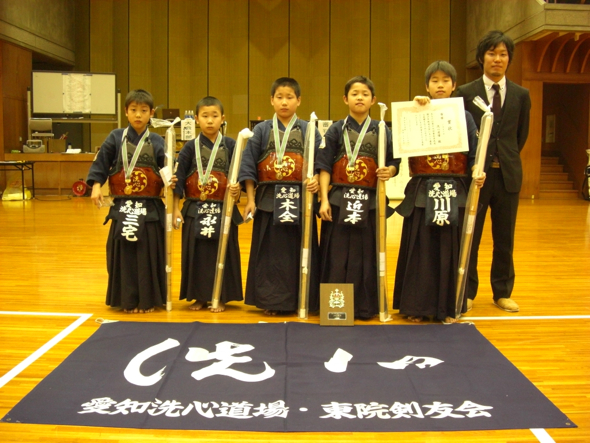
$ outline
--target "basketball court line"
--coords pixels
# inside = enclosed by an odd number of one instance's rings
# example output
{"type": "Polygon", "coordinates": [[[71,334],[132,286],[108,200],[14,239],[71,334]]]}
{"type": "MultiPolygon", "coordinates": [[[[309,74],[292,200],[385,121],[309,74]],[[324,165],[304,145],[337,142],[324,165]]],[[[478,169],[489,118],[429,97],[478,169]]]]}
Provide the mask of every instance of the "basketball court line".
{"type": "Polygon", "coordinates": [[[92,316],[93,314],[56,313],[33,312],[0,311],[0,315],[20,315],[43,316],[52,316],[75,317],[79,318],[47,342],[12,369],[0,378],[0,388],[1,388],[40,357],[92,316]]]}
{"type": "Polygon", "coordinates": [[[555,442],[545,429],[530,429],[530,430],[535,436],[539,441],[541,443],[555,443],[555,442]]]}

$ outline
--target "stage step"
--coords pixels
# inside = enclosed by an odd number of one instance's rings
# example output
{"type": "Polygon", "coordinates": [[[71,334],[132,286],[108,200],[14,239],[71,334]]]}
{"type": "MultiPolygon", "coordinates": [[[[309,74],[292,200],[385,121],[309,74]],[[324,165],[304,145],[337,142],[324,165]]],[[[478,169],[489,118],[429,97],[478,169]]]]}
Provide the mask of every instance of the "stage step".
{"type": "Polygon", "coordinates": [[[540,184],[540,189],[541,191],[546,190],[572,190],[573,188],[573,183],[570,181],[542,181],[540,184]]]}
{"type": "Polygon", "coordinates": [[[565,172],[553,172],[547,173],[541,172],[540,176],[541,178],[540,182],[555,181],[568,181],[568,174],[565,172]]]}
{"type": "Polygon", "coordinates": [[[563,165],[557,164],[543,164],[542,162],[541,167],[541,173],[559,173],[563,172],[563,165]]]}
{"type": "Polygon", "coordinates": [[[564,171],[563,165],[561,165],[559,157],[555,155],[549,156],[542,156],[541,161],[540,188],[539,198],[548,199],[573,199],[580,198],[580,194],[578,190],[574,189],[573,182],[569,180],[568,173],[564,171]]]}
{"type": "Polygon", "coordinates": [[[580,192],[574,189],[570,190],[544,190],[540,191],[539,198],[546,199],[575,199],[580,198],[580,192]]]}
{"type": "Polygon", "coordinates": [[[541,161],[541,165],[550,164],[559,164],[559,157],[555,156],[542,156],[541,161]]]}

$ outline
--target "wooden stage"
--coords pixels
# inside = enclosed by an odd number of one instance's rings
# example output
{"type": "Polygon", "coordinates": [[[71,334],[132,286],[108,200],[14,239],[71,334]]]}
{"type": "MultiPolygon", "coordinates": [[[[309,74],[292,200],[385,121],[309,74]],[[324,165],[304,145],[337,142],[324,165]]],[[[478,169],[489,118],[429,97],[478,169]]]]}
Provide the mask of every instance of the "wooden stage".
{"type": "MultiPolygon", "coordinates": [[[[522,310],[513,315],[493,306],[488,280],[491,255],[490,222],[486,226],[480,253],[480,292],[472,310],[465,318],[474,322],[479,330],[563,412],[580,427],[576,429],[520,430],[432,433],[278,433],[144,430],[0,423],[0,442],[190,442],[260,442],[366,442],[383,441],[416,442],[590,442],[590,203],[582,200],[521,200],[516,231],[515,265],[517,278],[513,296],[522,310]]],[[[177,300],[180,277],[180,231],[175,232],[174,259],[174,299],[172,312],[161,310],[148,314],[128,314],[105,306],[106,283],[105,248],[108,226],[102,226],[107,210],[94,207],[89,198],[62,199],[41,196],[33,201],[0,202],[0,416],[4,416],[9,410],[99,327],[98,318],[135,321],[238,323],[300,321],[295,317],[266,317],[256,308],[233,303],[222,313],[188,311],[188,303],[177,300]],[[65,336],[52,347],[46,344],[60,333],[65,336]],[[82,313],[90,316],[85,322],[82,313]]],[[[388,220],[388,289],[392,292],[401,228],[401,217],[396,215],[388,220]]],[[[246,274],[252,224],[239,228],[244,278],[246,274]]],[[[394,311],[392,324],[410,324],[394,311]]],[[[307,322],[318,323],[319,317],[311,317],[307,322]]],[[[378,319],[362,324],[379,324],[378,319]]]]}

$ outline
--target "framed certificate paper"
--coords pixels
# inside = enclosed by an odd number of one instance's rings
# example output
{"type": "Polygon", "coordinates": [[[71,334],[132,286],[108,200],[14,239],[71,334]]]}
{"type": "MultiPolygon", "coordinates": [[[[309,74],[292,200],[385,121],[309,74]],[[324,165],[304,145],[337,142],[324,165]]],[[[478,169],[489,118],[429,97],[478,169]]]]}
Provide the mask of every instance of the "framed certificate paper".
{"type": "Polygon", "coordinates": [[[428,155],[445,154],[469,151],[464,105],[463,98],[434,99],[427,106],[421,106],[413,101],[391,103],[392,121],[392,136],[394,157],[401,158],[428,155]]]}

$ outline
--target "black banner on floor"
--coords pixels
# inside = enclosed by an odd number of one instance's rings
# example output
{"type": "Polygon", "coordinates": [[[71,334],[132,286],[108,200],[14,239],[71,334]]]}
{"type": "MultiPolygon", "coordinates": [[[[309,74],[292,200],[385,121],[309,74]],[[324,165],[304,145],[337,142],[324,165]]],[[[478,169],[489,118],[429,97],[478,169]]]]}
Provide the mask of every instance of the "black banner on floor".
{"type": "Polygon", "coordinates": [[[116,322],[104,324],[1,420],[8,422],[131,428],[317,432],[339,432],[448,431],[576,427],[538,389],[472,326],[467,324],[410,326],[384,325],[327,328],[304,323],[238,324],[116,322]]]}

